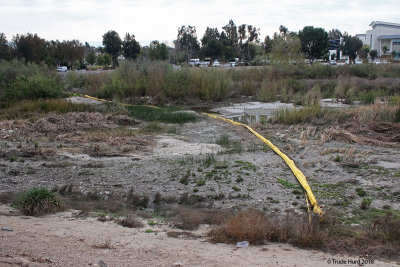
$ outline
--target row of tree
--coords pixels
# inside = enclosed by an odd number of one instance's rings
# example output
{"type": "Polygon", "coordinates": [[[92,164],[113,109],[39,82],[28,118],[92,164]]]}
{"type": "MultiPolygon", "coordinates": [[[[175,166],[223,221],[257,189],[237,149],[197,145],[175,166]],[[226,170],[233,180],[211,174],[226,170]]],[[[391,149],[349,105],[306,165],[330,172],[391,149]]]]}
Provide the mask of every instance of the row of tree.
{"type": "Polygon", "coordinates": [[[254,60],[256,56],[270,60],[281,61],[297,61],[304,57],[308,59],[311,64],[317,59],[328,57],[329,40],[344,38],[340,49],[344,55],[349,56],[350,61],[354,61],[358,52],[362,46],[362,41],[358,38],[342,32],[337,29],[333,29],[327,32],[322,28],[315,28],[312,26],[307,26],[298,32],[290,32],[285,26],[281,25],[276,33],[271,37],[267,35],[262,43],[259,38],[260,34],[259,29],[251,25],[244,24],[237,26],[231,19],[228,24],[223,27],[220,33],[217,28],[207,28],[201,40],[201,47],[197,37],[195,26],[183,26],[179,28],[177,38],[174,42],[176,52],[175,61],[181,62],[196,57],[209,57],[212,59],[221,58],[227,60],[234,58],[239,58],[244,61],[254,60]]]}
{"type": "Polygon", "coordinates": [[[50,65],[67,65],[82,64],[85,58],[87,63],[110,64],[117,65],[119,56],[123,56],[129,59],[135,59],[139,57],[150,60],[169,60],[175,63],[186,62],[191,58],[206,58],[228,60],[235,58],[239,58],[243,61],[267,60],[272,61],[295,61],[307,58],[311,64],[316,60],[327,57],[329,40],[343,38],[340,48],[343,54],[349,56],[350,61],[354,61],[357,54],[364,55],[361,40],[346,33],[341,33],[338,29],[333,29],[327,32],[322,28],[316,28],[308,25],[298,32],[289,31],[285,26],[281,25],[276,33],[271,37],[267,35],[264,40],[260,41],[259,29],[251,25],[244,24],[237,26],[231,19],[228,24],[223,27],[221,32],[216,28],[208,27],[199,42],[195,26],[183,26],[178,29],[177,37],[174,41],[174,48],[168,47],[163,43],[156,41],[151,42],[149,46],[141,47],[133,34],[126,33],[123,41],[116,31],[110,30],[103,35],[103,47],[96,48],[90,47],[88,43],[82,44],[77,40],[67,41],[47,41],[34,34],[18,35],[14,36],[11,42],[7,42],[5,35],[0,32],[0,59],[10,59],[14,58],[23,59],[27,62],[44,62],[50,65]]]}
{"type": "Polygon", "coordinates": [[[77,40],[65,41],[47,41],[41,38],[36,34],[29,33],[25,35],[21,34],[13,37],[12,42],[8,43],[6,37],[3,33],[0,33],[0,59],[10,60],[14,58],[25,60],[25,62],[33,62],[37,63],[44,62],[49,65],[58,65],[63,64],[71,66],[75,63],[82,61],[86,50],[86,47],[77,40]]]}

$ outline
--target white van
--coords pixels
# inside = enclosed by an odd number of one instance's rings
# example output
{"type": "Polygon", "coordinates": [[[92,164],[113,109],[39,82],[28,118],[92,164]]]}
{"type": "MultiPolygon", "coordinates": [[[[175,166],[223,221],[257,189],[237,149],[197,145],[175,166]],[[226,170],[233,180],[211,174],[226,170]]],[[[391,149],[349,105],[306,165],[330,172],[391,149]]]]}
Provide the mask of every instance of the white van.
{"type": "Polygon", "coordinates": [[[193,66],[198,66],[202,63],[200,63],[200,59],[190,59],[189,64],[190,66],[195,67],[193,66]]]}
{"type": "Polygon", "coordinates": [[[68,70],[66,66],[61,66],[57,68],[57,71],[60,72],[66,72],[68,70]]]}

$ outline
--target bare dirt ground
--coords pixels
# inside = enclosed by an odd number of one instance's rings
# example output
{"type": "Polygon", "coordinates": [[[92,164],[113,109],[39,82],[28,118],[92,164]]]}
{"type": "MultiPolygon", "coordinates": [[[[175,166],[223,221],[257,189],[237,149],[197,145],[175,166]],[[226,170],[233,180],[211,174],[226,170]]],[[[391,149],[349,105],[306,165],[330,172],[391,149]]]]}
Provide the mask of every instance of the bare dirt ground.
{"type": "MultiPolygon", "coordinates": [[[[196,122],[179,125],[135,121],[126,116],[105,115],[98,113],[70,113],[65,115],[47,114],[36,120],[0,121],[0,201],[7,203],[11,195],[35,187],[46,187],[68,198],[91,201],[118,200],[122,204],[105,212],[116,212],[128,204],[151,211],[156,210],[155,200],[177,206],[186,205],[205,208],[230,208],[236,210],[247,208],[261,209],[270,214],[282,215],[288,212],[300,214],[307,211],[306,203],[300,187],[289,169],[279,157],[246,130],[223,122],[204,117],[196,122]],[[139,206],[138,199],[147,199],[145,205],[139,206]]],[[[175,263],[187,266],[265,265],[270,266],[324,266],[328,259],[340,257],[318,252],[300,250],[289,246],[276,244],[238,249],[231,245],[204,243],[206,230],[202,228],[194,233],[202,237],[190,240],[167,237],[168,225],[160,224],[151,230],[157,233],[145,233],[146,228],[128,229],[111,222],[100,223],[94,218],[78,219],[68,212],[36,218],[21,216],[10,216],[6,206],[1,208],[0,225],[13,228],[12,232],[1,231],[1,262],[10,265],[28,261],[29,266],[70,266],[98,264],[101,259],[109,266],[169,266],[175,263]],[[94,249],[93,245],[104,243],[108,238],[113,245],[114,249],[94,249]]],[[[351,143],[346,138],[334,140],[328,133],[316,126],[289,126],[265,124],[253,124],[254,128],[271,141],[296,162],[307,178],[319,204],[325,209],[333,208],[357,226],[359,219],[386,210],[398,211],[400,207],[400,155],[398,146],[378,146],[369,142],[351,143]],[[366,211],[359,209],[365,195],[373,201],[366,211]],[[360,197],[359,187],[366,192],[360,197]]]]}
{"type": "MultiPolygon", "coordinates": [[[[199,204],[206,207],[219,208],[231,208],[254,207],[278,213],[288,210],[306,211],[304,197],[292,191],[299,188],[290,170],[280,158],[251,134],[244,129],[216,120],[204,118],[197,122],[180,125],[158,124],[155,129],[148,129],[149,123],[139,124],[122,116],[108,117],[98,113],[71,114],[64,115],[48,115],[33,122],[26,120],[0,122],[1,145],[0,150],[0,193],[15,193],[35,187],[42,186],[56,190],[70,185],[73,191],[85,194],[89,192],[104,197],[125,198],[129,192],[148,195],[151,201],[157,193],[178,199],[183,194],[199,196],[199,204]]],[[[400,206],[399,196],[400,154],[397,148],[373,146],[328,140],[325,133],[312,126],[259,125],[254,127],[296,162],[307,178],[320,204],[328,206],[334,205],[347,212],[358,206],[362,199],[357,194],[355,189],[361,187],[374,199],[371,205],[375,208],[389,207],[398,210],[400,206]]]]}
{"type": "MultiPolygon", "coordinates": [[[[69,211],[42,217],[29,217],[18,214],[6,206],[0,206],[0,225],[11,227],[13,231],[1,231],[0,236],[0,266],[103,266],[145,266],[331,266],[333,260],[339,261],[360,260],[357,256],[333,255],[316,251],[299,249],[286,244],[272,243],[260,246],[251,246],[244,248],[238,248],[233,245],[225,244],[215,244],[208,242],[205,234],[208,228],[204,226],[188,235],[161,222],[156,225],[133,229],[120,226],[111,221],[101,222],[91,217],[79,218],[75,216],[79,211],[69,211]],[[175,233],[176,237],[171,237],[171,233],[175,233]]],[[[365,266],[396,266],[395,263],[376,261],[365,266]]],[[[361,266],[357,264],[341,264],[341,266],[361,266]]]]}

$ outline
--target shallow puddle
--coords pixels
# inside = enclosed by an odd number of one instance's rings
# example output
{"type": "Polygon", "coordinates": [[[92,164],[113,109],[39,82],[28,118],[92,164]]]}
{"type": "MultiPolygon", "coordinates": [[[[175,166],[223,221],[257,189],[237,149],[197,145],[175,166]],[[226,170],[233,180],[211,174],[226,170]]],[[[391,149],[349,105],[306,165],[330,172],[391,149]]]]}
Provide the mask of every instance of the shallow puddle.
{"type": "Polygon", "coordinates": [[[267,120],[269,116],[267,115],[262,115],[258,114],[260,115],[245,115],[232,117],[231,119],[237,122],[248,124],[253,123],[263,123],[267,122],[267,120]]]}

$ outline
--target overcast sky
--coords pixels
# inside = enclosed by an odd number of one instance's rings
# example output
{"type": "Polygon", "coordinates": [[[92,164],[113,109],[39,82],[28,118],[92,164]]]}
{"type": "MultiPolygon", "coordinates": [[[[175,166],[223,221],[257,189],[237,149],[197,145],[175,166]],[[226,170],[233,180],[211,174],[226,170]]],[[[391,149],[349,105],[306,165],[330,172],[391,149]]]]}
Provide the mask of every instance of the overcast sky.
{"type": "Polygon", "coordinates": [[[77,39],[84,43],[86,41],[96,46],[101,43],[103,34],[109,30],[116,30],[123,39],[126,32],[133,33],[143,46],[153,40],[159,40],[170,44],[176,37],[178,28],[182,25],[195,25],[200,40],[207,26],[216,27],[220,30],[231,19],[237,24],[250,24],[260,29],[262,40],[267,34],[271,35],[278,30],[280,25],[284,25],[291,31],[297,31],[305,26],[321,27],[326,29],[337,28],[342,31],[346,31],[353,35],[357,33],[365,33],[369,28],[369,24],[374,20],[400,23],[400,0],[371,1],[367,0],[310,0],[306,1],[296,0],[152,0],[117,0],[111,1],[95,0],[0,0],[0,31],[5,33],[9,42],[16,33],[37,33],[41,38],[65,40],[77,39]]]}

